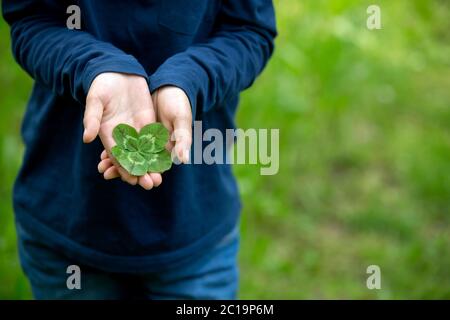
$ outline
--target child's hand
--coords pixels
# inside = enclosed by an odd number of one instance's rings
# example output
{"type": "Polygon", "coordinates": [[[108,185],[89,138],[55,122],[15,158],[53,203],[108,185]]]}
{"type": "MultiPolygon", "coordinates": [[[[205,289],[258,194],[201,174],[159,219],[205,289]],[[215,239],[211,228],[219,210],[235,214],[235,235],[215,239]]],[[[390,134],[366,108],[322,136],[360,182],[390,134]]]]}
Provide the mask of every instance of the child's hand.
{"type": "Polygon", "coordinates": [[[160,174],[154,173],[140,177],[132,176],[117,163],[113,159],[110,155],[111,148],[116,144],[112,136],[112,132],[116,125],[123,123],[129,124],[138,130],[148,123],[155,122],[155,113],[153,108],[153,104],[146,80],[140,76],[116,73],[102,73],[96,77],[92,83],[87,97],[86,108],[83,122],[85,128],[83,139],[85,143],[91,143],[98,134],[108,154],[107,160],[110,168],[104,173],[105,177],[120,177],[125,181],[133,185],[139,184],[146,189],[150,189],[154,186],[158,185],[162,182],[162,178],[160,174]]]}
{"type": "MultiPolygon", "coordinates": [[[[189,163],[189,157],[192,140],[192,114],[189,100],[184,91],[179,88],[171,86],[166,86],[155,91],[152,97],[155,112],[156,112],[158,121],[162,123],[165,127],[169,129],[172,134],[171,141],[167,147],[170,150],[175,147],[175,156],[184,163],[189,163]]],[[[112,163],[108,154],[104,151],[101,155],[101,161],[98,167],[100,173],[103,173],[105,179],[112,179],[118,177],[119,174],[112,163]]]]}
{"type": "Polygon", "coordinates": [[[152,96],[154,106],[158,121],[162,123],[171,133],[171,144],[169,148],[171,151],[173,146],[175,149],[175,154],[182,163],[188,163],[192,141],[192,113],[189,99],[183,90],[177,87],[171,86],[165,86],[156,90],[152,96]]]}

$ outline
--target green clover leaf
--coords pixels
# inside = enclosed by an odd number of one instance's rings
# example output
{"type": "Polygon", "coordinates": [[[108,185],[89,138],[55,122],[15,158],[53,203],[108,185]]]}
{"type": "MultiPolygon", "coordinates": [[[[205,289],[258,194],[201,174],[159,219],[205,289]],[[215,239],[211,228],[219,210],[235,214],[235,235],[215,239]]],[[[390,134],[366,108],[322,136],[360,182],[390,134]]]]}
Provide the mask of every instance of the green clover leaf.
{"type": "Polygon", "coordinates": [[[113,137],[118,146],[125,150],[136,151],[137,151],[138,144],[138,140],[139,136],[136,130],[132,127],[126,124],[119,124],[114,128],[113,133],[113,137]]]}
{"type": "Polygon", "coordinates": [[[115,127],[113,131],[113,137],[117,145],[111,149],[112,154],[122,167],[131,174],[137,176],[141,176],[148,172],[156,172],[161,173],[170,169],[172,164],[171,155],[165,148],[169,138],[169,132],[161,123],[153,123],[143,127],[139,133],[131,126],[124,124],[120,124],[115,127]]]}
{"type": "Polygon", "coordinates": [[[162,172],[166,171],[171,168],[172,162],[171,156],[169,152],[168,153],[165,149],[157,153],[151,155],[151,156],[148,160],[148,165],[149,171],[154,172],[162,172]]]}
{"type": "Polygon", "coordinates": [[[140,130],[138,142],[140,150],[145,150],[145,152],[154,153],[164,150],[167,143],[169,139],[169,133],[167,129],[160,123],[154,123],[145,126],[140,130]]]}

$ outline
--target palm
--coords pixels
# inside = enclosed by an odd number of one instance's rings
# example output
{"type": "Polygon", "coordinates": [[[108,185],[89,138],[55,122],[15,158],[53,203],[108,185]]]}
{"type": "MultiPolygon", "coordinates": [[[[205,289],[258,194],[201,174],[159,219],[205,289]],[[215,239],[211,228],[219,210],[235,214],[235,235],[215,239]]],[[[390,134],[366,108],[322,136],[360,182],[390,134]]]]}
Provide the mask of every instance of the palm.
{"type": "MultiPolygon", "coordinates": [[[[189,100],[184,91],[178,88],[170,86],[159,88],[152,97],[154,109],[158,120],[172,133],[172,141],[168,147],[170,149],[175,148],[174,153],[182,162],[188,163],[189,159],[189,152],[192,141],[192,115],[189,100]]],[[[104,136],[105,141],[104,146],[114,143],[109,140],[112,131],[117,124],[117,120],[121,118],[122,123],[126,123],[139,128],[147,123],[135,123],[125,121],[130,117],[126,109],[124,115],[120,114],[116,111],[107,111],[113,114],[114,121],[109,121],[109,115],[104,116],[105,120],[101,125],[101,130],[100,137],[104,136]]],[[[117,166],[114,166],[112,159],[106,151],[107,149],[102,153],[99,165],[99,171],[104,174],[105,179],[112,179],[119,176],[117,166]]],[[[140,119],[146,117],[146,111],[138,108],[134,109],[139,115],[134,114],[132,119],[140,119]]],[[[148,180],[146,176],[139,178],[140,184],[149,190],[148,180]],[[146,182],[141,180],[147,180],[146,182]]],[[[152,185],[158,186],[161,181],[161,176],[154,173],[150,174],[154,182],[156,180],[160,182],[152,185]]]]}
{"type": "MultiPolygon", "coordinates": [[[[155,122],[155,114],[153,109],[153,105],[146,80],[139,76],[111,73],[105,73],[99,75],[93,82],[89,91],[84,121],[85,127],[84,142],[91,142],[98,134],[108,154],[101,155],[103,158],[108,157],[107,162],[111,169],[109,175],[116,176],[121,176],[123,180],[131,184],[135,184],[139,182],[140,185],[147,189],[161,183],[161,176],[158,174],[146,175],[139,178],[128,174],[110,155],[110,150],[115,144],[112,135],[113,130],[118,124],[123,123],[128,124],[139,129],[149,123],[155,122]]],[[[105,171],[105,178],[108,176],[105,171]]]]}

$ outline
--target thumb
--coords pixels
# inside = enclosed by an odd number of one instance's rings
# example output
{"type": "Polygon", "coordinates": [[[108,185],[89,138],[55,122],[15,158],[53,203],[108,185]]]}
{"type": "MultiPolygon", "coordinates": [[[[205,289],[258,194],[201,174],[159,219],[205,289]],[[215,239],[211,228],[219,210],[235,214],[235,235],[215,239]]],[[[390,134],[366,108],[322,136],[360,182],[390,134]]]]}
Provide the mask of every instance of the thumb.
{"type": "Polygon", "coordinates": [[[88,96],[85,110],[83,122],[85,130],[84,129],[83,140],[85,143],[89,143],[93,141],[99,133],[101,121],[103,113],[103,105],[100,99],[96,98],[89,98],[88,96]]]}
{"type": "Polygon", "coordinates": [[[174,124],[174,131],[172,136],[175,141],[175,146],[173,151],[178,158],[182,163],[189,163],[190,150],[192,142],[192,130],[191,119],[188,117],[179,118],[181,117],[175,119],[174,124]]]}

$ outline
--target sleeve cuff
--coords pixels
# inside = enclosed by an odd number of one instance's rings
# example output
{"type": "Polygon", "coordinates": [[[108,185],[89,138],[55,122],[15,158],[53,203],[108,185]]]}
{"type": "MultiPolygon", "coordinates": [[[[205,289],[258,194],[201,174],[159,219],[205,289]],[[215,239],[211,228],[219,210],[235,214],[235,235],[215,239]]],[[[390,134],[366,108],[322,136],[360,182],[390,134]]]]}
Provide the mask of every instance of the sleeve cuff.
{"type": "Polygon", "coordinates": [[[160,73],[156,72],[156,73],[150,76],[149,80],[150,84],[149,85],[151,93],[164,86],[174,86],[179,88],[183,90],[187,96],[189,100],[191,107],[193,117],[192,115],[193,122],[197,117],[197,96],[193,81],[185,77],[180,74],[166,73],[160,73]]]}
{"type": "Polygon", "coordinates": [[[145,78],[148,83],[148,76],[145,70],[142,66],[133,56],[129,55],[124,55],[115,57],[102,61],[97,61],[94,59],[88,62],[84,73],[82,85],[86,96],[89,91],[92,82],[99,74],[108,72],[112,72],[130,74],[141,76],[145,78]]]}

